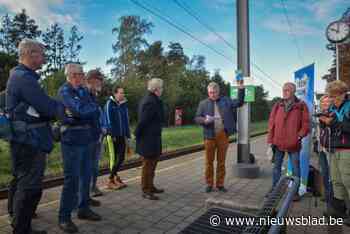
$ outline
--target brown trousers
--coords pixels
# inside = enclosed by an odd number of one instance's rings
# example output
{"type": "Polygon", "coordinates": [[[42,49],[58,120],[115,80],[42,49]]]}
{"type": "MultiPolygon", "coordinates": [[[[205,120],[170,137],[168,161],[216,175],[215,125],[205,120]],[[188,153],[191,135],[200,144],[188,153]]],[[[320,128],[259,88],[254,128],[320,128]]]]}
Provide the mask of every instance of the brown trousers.
{"type": "Polygon", "coordinates": [[[225,172],[225,164],[226,154],[229,144],[229,139],[227,135],[224,130],[218,133],[217,133],[214,139],[208,139],[204,140],[206,161],[205,166],[205,174],[206,182],[208,186],[214,186],[214,165],[215,155],[217,155],[216,178],[216,187],[224,186],[225,172]]]}
{"type": "Polygon", "coordinates": [[[158,160],[158,156],[157,158],[151,159],[143,158],[142,171],[141,181],[142,191],[145,193],[151,193],[153,189],[154,187],[155,189],[154,183],[155,171],[157,164],[158,160]]]}

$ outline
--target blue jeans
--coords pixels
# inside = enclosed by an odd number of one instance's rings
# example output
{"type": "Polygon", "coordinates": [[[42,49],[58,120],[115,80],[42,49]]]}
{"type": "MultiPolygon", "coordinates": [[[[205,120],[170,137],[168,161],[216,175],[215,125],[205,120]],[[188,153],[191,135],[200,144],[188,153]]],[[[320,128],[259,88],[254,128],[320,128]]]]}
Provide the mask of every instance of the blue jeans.
{"type": "MultiPolygon", "coordinates": [[[[273,187],[277,184],[281,176],[281,172],[283,161],[283,160],[285,153],[284,151],[280,151],[276,146],[276,149],[274,154],[274,158],[273,177],[273,187]]],[[[299,152],[292,152],[294,153],[288,152],[289,157],[292,159],[292,165],[293,163],[292,172],[293,176],[300,178],[300,167],[299,156],[299,152]]]]}
{"type": "Polygon", "coordinates": [[[63,159],[64,175],[64,183],[61,198],[59,212],[59,222],[63,223],[71,220],[71,213],[78,205],[78,212],[83,212],[89,209],[89,203],[88,205],[89,195],[89,188],[91,173],[92,154],[94,151],[94,143],[89,144],[81,146],[76,146],[64,144],[62,142],[61,146],[63,159]]]}
{"type": "Polygon", "coordinates": [[[324,151],[320,151],[319,156],[319,161],[321,169],[325,191],[325,199],[327,204],[330,204],[331,200],[333,196],[333,191],[331,182],[329,174],[329,166],[327,158],[327,154],[324,151]]]}
{"type": "Polygon", "coordinates": [[[94,143],[95,145],[94,149],[94,153],[92,155],[92,168],[91,185],[91,189],[96,188],[97,180],[99,173],[99,161],[101,157],[102,149],[102,142],[100,141],[98,141],[94,143]]]}

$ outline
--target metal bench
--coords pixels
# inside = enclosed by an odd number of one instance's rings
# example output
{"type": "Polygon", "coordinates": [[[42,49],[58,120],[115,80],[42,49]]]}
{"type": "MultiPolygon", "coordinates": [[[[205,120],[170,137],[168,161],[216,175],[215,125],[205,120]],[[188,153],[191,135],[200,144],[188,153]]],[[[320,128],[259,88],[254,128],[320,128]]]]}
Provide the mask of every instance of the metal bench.
{"type": "Polygon", "coordinates": [[[274,234],[280,233],[281,229],[281,225],[274,225],[270,226],[259,221],[263,219],[280,218],[286,217],[290,205],[293,199],[293,196],[297,193],[300,183],[299,178],[288,176],[286,176],[281,178],[277,185],[268,195],[261,208],[256,214],[246,213],[237,210],[219,207],[210,208],[201,216],[182,230],[180,234],[212,234],[216,233],[220,234],[231,233],[242,233],[246,234],[250,233],[259,234],[263,233],[274,234]],[[237,223],[237,218],[244,218],[250,221],[248,226],[246,223],[237,223]],[[227,218],[231,218],[231,223],[227,225],[227,218]]]}

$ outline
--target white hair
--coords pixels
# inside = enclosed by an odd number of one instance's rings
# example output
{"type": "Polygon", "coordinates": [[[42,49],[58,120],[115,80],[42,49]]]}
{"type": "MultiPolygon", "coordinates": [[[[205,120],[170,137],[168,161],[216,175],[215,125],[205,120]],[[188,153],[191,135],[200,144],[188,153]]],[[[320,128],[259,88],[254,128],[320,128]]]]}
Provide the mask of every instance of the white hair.
{"type": "Polygon", "coordinates": [[[285,82],[287,83],[284,83],[283,87],[291,87],[294,94],[296,91],[296,85],[294,83],[290,82],[285,82]]]}
{"type": "Polygon", "coordinates": [[[65,65],[65,71],[66,79],[69,80],[70,74],[74,72],[83,72],[83,68],[82,65],[75,63],[69,63],[65,65]]]}
{"type": "Polygon", "coordinates": [[[220,86],[215,82],[210,82],[207,87],[208,91],[209,89],[213,89],[217,91],[220,91],[220,86]]]}
{"type": "Polygon", "coordinates": [[[35,40],[25,38],[19,43],[18,48],[18,52],[19,58],[20,60],[24,58],[26,56],[30,55],[34,52],[38,52],[38,50],[40,50],[44,51],[45,47],[44,44],[41,43],[35,40]]]}
{"type": "Polygon", "coordinates": [[[162,89],[163,87],[163,80],[158,78],[152,78],[152,79],[148,81],[147,89],[151,92],[153,92],[157,90],[155,89],[162,89]]]}

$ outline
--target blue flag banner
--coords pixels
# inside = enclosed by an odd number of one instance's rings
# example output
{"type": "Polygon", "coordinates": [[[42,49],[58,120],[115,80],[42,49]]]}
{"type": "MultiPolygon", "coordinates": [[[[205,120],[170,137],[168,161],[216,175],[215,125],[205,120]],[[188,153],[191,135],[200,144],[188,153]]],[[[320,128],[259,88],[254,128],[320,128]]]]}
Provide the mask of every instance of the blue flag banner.
{"type": "MultiPolygon", "coordinates": [[[[307,105],[310,115],[310,127],[312,126],[311,123],[312,115],[314,107],[314,63],[298,70],[294,73],[296,88],[296,96],[300,99],[304,101],[307,105]]],[[[302,195],[306,193],[308,177],[309,169],[309,157],[311,153],[311,134],[310,134],[302,139],[302,147],[300,153],[300,172],[301,182],[299,190],[299,194],[302,195]]],[[[292,163],[290,159],[288,159],[288,169],[287,174],[292,174],[292,163]]]]}

